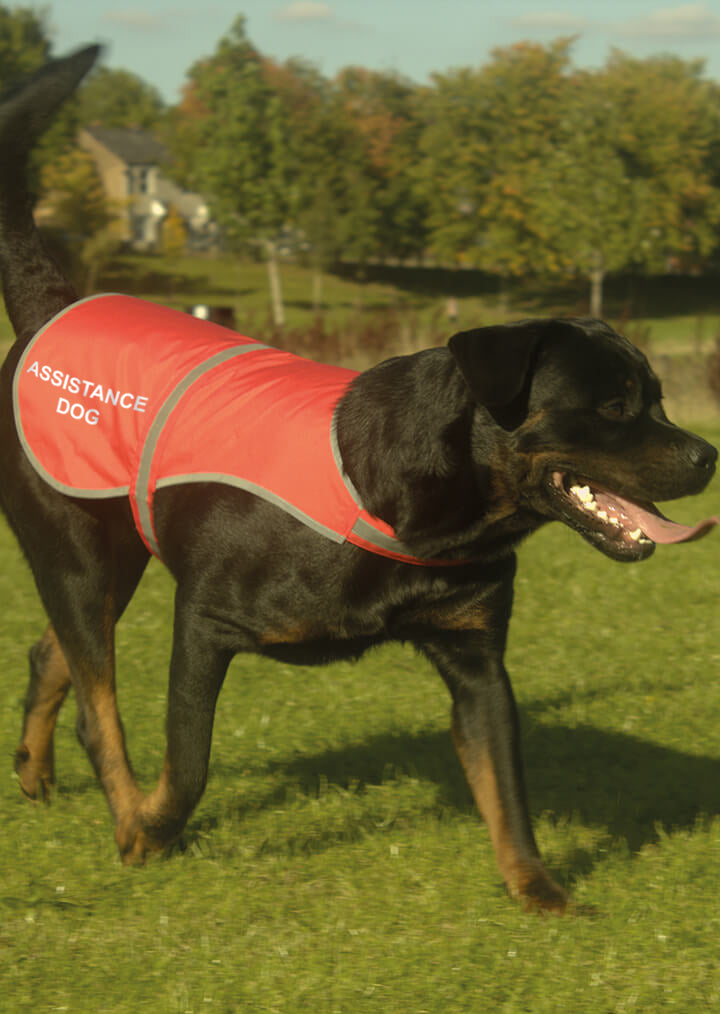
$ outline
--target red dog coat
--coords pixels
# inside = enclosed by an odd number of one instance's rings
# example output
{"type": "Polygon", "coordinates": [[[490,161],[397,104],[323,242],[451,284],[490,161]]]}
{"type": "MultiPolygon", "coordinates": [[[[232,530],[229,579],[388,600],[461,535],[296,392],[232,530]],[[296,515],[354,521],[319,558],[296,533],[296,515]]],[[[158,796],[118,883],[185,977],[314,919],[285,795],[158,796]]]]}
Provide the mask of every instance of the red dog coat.
{"type": "Polygon", "coordinates": [[[28,459],[47,483],[64,494],[87,499],[129,495],[138,532],[151,552],[160,555],[153,524],[153,498],[156,488],[193,482],[223,482],[254,493],[335,542],[349,541],[375,553],[416,564],[441,563],[414,558],[384,522],[369,515],[343,469],[333,425],[336,404],[357,374],[351,370],[319,364],[264,345],[219,326],[155,304],[120,295],[102,295],[69,305],[34,337],[19,362],[14,381],[14,407],[17,429],[28,459]]]}

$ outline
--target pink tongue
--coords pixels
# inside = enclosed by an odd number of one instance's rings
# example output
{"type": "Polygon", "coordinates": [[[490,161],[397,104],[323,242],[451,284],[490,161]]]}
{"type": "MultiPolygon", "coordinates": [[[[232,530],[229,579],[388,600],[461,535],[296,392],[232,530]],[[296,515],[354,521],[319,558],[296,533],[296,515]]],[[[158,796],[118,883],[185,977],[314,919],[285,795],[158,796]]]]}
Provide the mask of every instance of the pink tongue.
{"type": "Polygon", "coordinates": [[[624,527],[635,529],[640,528],[645,535],[654,542],[662,544],[670,544],[690,541],[702,538],[716,525],[720,524],[720,519],[716,517],[706,519],[693,526],[688,526],[676,523],[658,513],[654,513],[629,500],[624,499],[614,493],[610,494],[596,489],[595,496],[601,510],[609,508],[621,518],[624,527]]]}

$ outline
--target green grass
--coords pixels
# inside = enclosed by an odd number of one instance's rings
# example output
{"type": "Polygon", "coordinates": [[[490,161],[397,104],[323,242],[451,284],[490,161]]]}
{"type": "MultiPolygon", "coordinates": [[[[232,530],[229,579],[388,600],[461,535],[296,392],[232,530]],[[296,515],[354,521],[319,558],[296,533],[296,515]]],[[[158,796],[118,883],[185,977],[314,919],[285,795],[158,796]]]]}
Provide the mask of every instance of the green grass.
{"type": "MultiPolygon", "coordinates": [[[[397,314],[400,325],[414,331],[414,342],[442,341],[455,326],[446,317],[448,296],[457,296],[458,328],[489,324],[528,315],[587,314],[587,288],[582,281],[570,285],[550,287],[536,283],[517,283],[503,299],[492,278],[478,272],[377,266],[368,268],[362,283],[348,265],[341,273],[324,274],[322,292],[323,316],[327,328],[357,328],[358,318],[391,312],[397,314]]],[[[252,333],[266,332],[271,318],[266,266],[262,263],[244,260],[232,255],[167,257],[134,254],[119,256],[98,282],[100,290],[126,292],[182,308],[205,302],[234,306],[239,328],[252,333]]],[[[716,278],[667,277],[610,280],[606,288],[605,316],[633,334],[650,339],[660,350],[681,351],[711,344],[720,331],[720,305],[716,278]]],[[[288,329],[307,329],[317,316],[313,303],[313,271],[300,265],[287,262],[280,267],[288,329]]],[[[12,333],[4,312],[0,307],[0,346],[8,342],[12,333]]]]}
{"type": "MultiPolygon", "coordinates": [[[[26,802],[10,772],[21,721],[28,647],[44,623],[28,573],[7,530],[0,525],[0,752],[6,772],[0,783],[0,1010],[11,1012],[264,1012],[442,1014],[457,1012],[694,1012],[720,1009],[718,880],[720,875],[720,623],[717,611],[720,534],[690,545],[661,548],[649,562],[633,567],[613,564],[557,524],[523,546],[508,656],[520,708],[532,814],[547,863],[582,907],[564,920],[527,915],[504,895],[485,828],[475,814],[448,736],[448,700],[440,679],[408,649],[389,646],[356,664],[304,670],[250,658],[235,659],[220,699],[208,789],[188,828],[185,851],[136,871],[124,869],[115,854],[107,808],[73,732],[74,704],[62,712],[57,738],[58,790],[49,809],[26,802]]],[[[172,585],[160,565],[152,565],[118,633],[121,706],[134,765],[149,787],[161,767],[166,672],[170,641],[172,585]]],[[[720,478],[704,495],[670,510],[680,520],[696,520],[720,509],[720,478]]]]}

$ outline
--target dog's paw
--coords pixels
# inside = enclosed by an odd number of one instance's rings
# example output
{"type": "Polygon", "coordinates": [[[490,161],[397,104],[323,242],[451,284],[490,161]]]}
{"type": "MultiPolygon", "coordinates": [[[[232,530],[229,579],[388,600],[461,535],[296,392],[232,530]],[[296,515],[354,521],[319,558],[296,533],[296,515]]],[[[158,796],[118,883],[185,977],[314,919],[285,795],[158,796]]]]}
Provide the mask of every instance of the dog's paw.
{"type": "Polygon", "coordinates": [[[525,887],[522,893],[521,898],[525,911],[534,911],[561,915],[565,913],[571,904],[567,892],[546,874],[541,878],[537,878],[525,887]]]}
{"type": "Polygon", "coordinates": [[[26,797],[31,800],[49,803],[54,782],[54,766],[51,757],[40,760],[33,757],[29,748],[25,743],[21,743],[15,752],[14,769],[18,777],[21,790],[26,797]]]}
{"type": "Polygon", "coordinates": [[[144,824],[141,813],[137,812],[129,815],[118,823],[115,832],[115,839],[123,865],[142,865],[152,856],[164,853],[173,842],[159,839],[151,833],[149,828],[144,824]]]}
{"type": "Polygon", "coordinates": [[[554,881],[540,861],[529,863],[517,872],[512,884],[508,885],[512,896],[518,899],[526,911],[532,911],[562,915],[572,906],[567,893],[559,884],[554,881]]]}

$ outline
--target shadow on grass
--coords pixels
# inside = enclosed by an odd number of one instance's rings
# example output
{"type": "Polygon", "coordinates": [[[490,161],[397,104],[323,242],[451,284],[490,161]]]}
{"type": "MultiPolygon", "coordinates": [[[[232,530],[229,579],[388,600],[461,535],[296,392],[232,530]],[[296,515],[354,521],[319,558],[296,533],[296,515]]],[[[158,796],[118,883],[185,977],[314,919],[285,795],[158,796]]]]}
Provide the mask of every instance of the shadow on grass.
{"type": "Polygon", "coordinates": [[[200,296],[207,298],[208,293],[212,293],[215,302],[254,294],[256,289],[232,285],[221,285],[209,275],[193,275],[178,271],[172,272],[147,270],[140,272],[119,265],[109,268],[103,276],[101,288],[107,291],[116,291],[131,295],[144,296],[150,292],[158,296],[177,298],[189,303],[193,303],[193,297],[200,296]]]}
{"type": "MultiPolygon", "coordinates": [[[[691,316],[720,312],[717,275],[709,273],[697,276],[678,274],[654,275],[611,275],[606,278],[604,289],[604,317],[656,317],[691,316]]],[[[482,296],[499,298],[502,288],[501,278],[473,269],[458,269],[424,266],[366,265],[359,277],[357,264],[346,263],[335,266],[332,273],[345,279],[391,285],[402,291],[438,298],[482,296]]],[[[569,280],[560,277],[554,281],[546,277],[515,282],[506,286],[506,294],[512,306],[541,313],[584,314],[588,312],[589,285],[583,277],[569,280]]]]}
{"type": "MultiPolygon", "coordinates": [[[[659,830],[693,829],[701,817],[720,813],[720,760],[663,747],[624,733],[607,731],[588,725],[567,726],[541,723],[532,716],[532,709],[521,711],[524,761],[531,815],[536,819],[543,814],[560,823],[570,820],[598,832],[597,846],[575,848],[555,860],[562,869],[553,871],[566,883],[588,873],[605,857],[609,842],[625,843],[632,854],[659,839],[659,830]]],[[[258,765],[258,781],[263,782],[263,768],[271,783],[234,798],[230,812],[213,804],[212,785],[208,791],[202,817],[191,820],[184,839],[189,843],[229,822],[239,825],[238,848],[242,843],[242,823],[257,814],[298,807],[298,821],[289,820],[276,839],[263,840],[257,852],[290,854],[326,851],[341,843],[358,841],[386,827],[373,804],[348,803],[347,813],[342,804],[323,828],[306,823],[301,799],[313,800],[335,789],[361,795],[368,786],[389,787],[408,778],[435,785],[438,791],[432,801],[407,798],[395,812],[395,803],[387,800],[391,822],[410,829],[420,823],[474,813],[474,805],[448,733],[434,730],[414,733],[385,732],[339,748],[258,765]]],[[[100,791],[90,771],[66,782],[62,777],[56,790],[62,797],[100,791]]],[[[211,764],[211,773],[230,783],[249,767],[247,757],[237,764],[216,761],[211,764]]]]}
{"type": "MultiPolygon", "coordinates": [[[[658,830],[692,829],[701,816],[720,813],[720,761],[659,746],[623,733],[605,731],[589,726],[542,725],[524,716],[524,758],[531,814],[536,818],[542,814],[558,821],[579,820],[583,825],[601,831],[603,856],[609,840],[626,843],[632,853],[659,839],[658,830]]],[[[280,781],[268,795],[245,806],[241,798],[232,816],[240,821],[250,811],[286,804],[295,791],[313,798],[323,787],[357,788],[390,784],[394,778],[411,777],[437,784],[439,792],[433,813],[473,812],[472,798],[447,734],[433,731],[414,734],[386,733],[338,749],[270,764],[270,772],[280,781]]],[[[598,850],[576,849],[560,861],[570,881],[591,871],[600,855],[598,850]]],[[[355,839],[373,831],[373,818],[369,814],[366,828],[362,820],[355,828],[340,829],[310,846],[312,851],[331,847],[339,840],[355,839]]],[[[207,830],[224,818],[207,816],[202,825],[207,830]]],[[[223,765],[222,776],[233,777],[232,765],[223,765]]],[[[286,852],[290,844],[284,837],[277,850],[286,852]]],[[[416,820],[428,819],[427,808],[421,809],[416,820]]],[[[416,819],[405,815],[411,825],[416,819]]]]}

